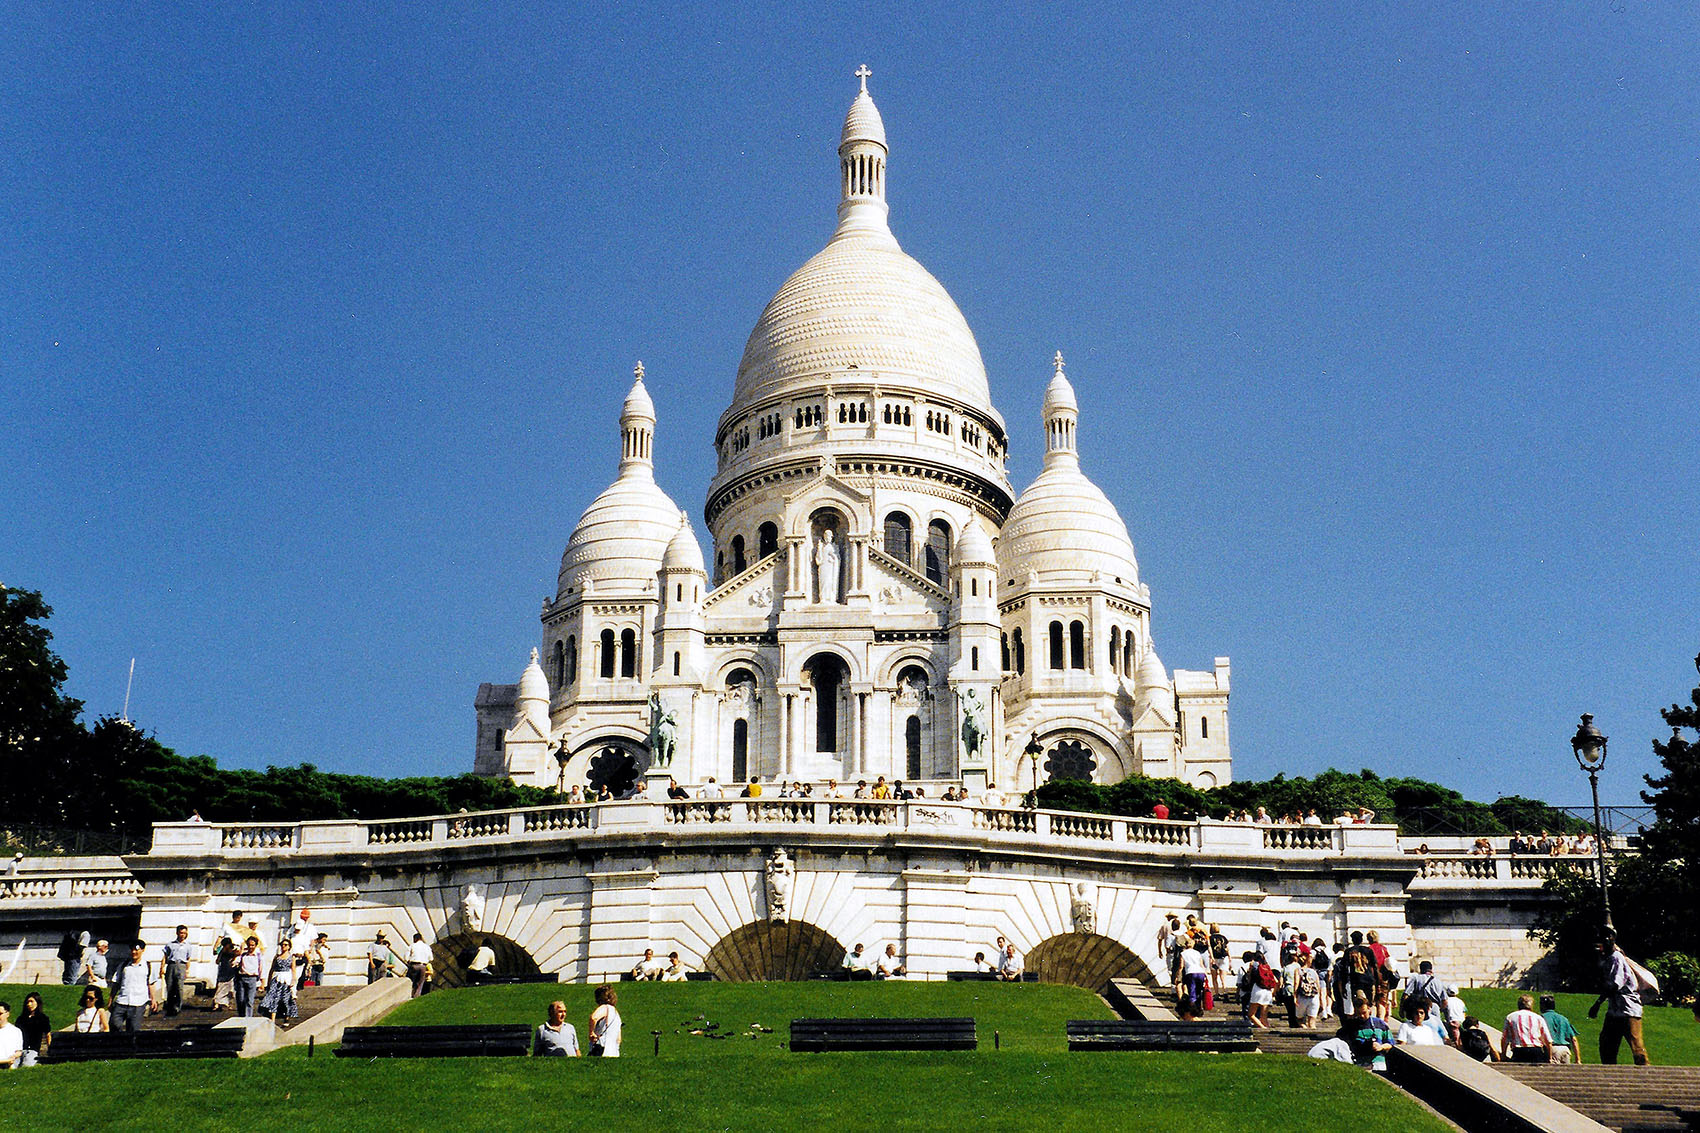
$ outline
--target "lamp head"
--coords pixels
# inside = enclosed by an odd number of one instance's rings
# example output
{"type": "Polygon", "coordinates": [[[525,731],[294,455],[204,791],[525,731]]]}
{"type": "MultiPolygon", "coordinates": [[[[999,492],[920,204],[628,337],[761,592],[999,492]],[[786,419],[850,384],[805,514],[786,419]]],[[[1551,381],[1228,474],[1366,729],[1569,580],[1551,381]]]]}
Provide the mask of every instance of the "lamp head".
{"type": "Polygon", "coordinates": [[[1582,714],[1580,726],[1571,740],[1573,751],[1579,765],[1584,771],[1592,773],[1600,770],[1605,763],[1608,737],[1605,736],[1593,725],[1593,714],[1582,714]]]}
{"type": "Polygon", "coordinates": [[[1035,731],[1024,750],[1024,754],[1035,759],[1043,752],[1043,746],[1040,742],[1035,731]]]}

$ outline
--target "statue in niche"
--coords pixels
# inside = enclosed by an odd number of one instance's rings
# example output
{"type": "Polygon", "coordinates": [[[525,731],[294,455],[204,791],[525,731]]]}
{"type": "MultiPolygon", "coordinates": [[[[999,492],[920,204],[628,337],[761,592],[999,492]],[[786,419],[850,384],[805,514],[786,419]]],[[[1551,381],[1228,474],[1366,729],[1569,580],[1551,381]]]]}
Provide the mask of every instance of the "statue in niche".
{"type": "Polygon", "coordinates": [[[1086,882],[1078,882],[1073,888],[1071,899],[1071,913],[1075,932],[1079,934],[1095,934],[1095,904],[1091,889],[1086,882]]]}
{"type": "Polygon", "coordinates": [[[487,898],[480,894],[476,885],[467,885],[464,891],[461,906],[462,927],[464,932],[476,933],[482,931],[487,898]]]}
{"type": "Polygon", "coordinates": [[[822,604],[835,604],[840,602],[842,566],[840,548],[836,542],[834,530],[830,527],[822,527],[814,551],[817,588],[816,602],[822,604]]]}
{"type": "Polygon", "coordinates": [[[985,732],[983,717],[983,708],[975,691],[971,689],[965,692],[962,703],[961,739],[969,762],[979,760],[985,732]]]}
{"type": "Polygon", "coordinates": [[[775,850],[765,865],[764,870],[769,921],[774,922],[787,921],[795,867],[783,847],[775,850]]]}
{"type": "Polygon", "coordinates": [[[652,691],[649,700],[650,720],[649,743],[655,767],[668,768],[672,765],[676,744],[676,713],[663,710],[658,693],[652,691]]]}

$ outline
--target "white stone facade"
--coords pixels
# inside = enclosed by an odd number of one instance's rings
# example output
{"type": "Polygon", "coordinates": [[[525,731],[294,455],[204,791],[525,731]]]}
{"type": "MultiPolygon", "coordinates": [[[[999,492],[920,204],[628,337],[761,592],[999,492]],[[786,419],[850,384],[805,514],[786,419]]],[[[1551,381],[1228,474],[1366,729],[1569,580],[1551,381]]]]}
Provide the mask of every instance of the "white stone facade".
{"type": "Polygon", "coordinates": [[[1080,410],[1059,353],[1042,408],[1045,470],[1017,500],[1005,472],[1010,442],[973,335],[944,288],[899,246],[887,223],[885,126],[863,82],[840,136],[841,199],[832,240],[783,284],[752,331],[715,439],[719,463],[703,508],[712,553],[705,556],[688,517],[655,482],[656,412],[641,369],[621,412],[619,477],[587,508],[566,547],[555,596],[543,606],[541,648],[518,685],[483,684],[477,693],[476,771],[537,785],[628,787],[649,764],[651,719],[670,713],[678,742],[672,770],[681,781],[904,779],[1031,784],[1036,740],[1040,779],[1064,775],[1111,783],[1137,771],[1212,787],[1230,779],[1228,660],[1205,672],[1167,672],[1152,645],[1150,589],[1140,582],[1132,541],[1114,506],[1083,472],[1076,441],[1080,410]]]}

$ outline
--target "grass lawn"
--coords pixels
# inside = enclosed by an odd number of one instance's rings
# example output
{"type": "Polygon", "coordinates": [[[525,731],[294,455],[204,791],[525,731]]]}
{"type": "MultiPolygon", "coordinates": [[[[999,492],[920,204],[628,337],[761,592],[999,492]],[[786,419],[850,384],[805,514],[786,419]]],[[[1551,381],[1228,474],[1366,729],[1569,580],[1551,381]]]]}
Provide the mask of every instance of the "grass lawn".
{"type": "MultiPolygon", "coordinates": [[[[1700,1066],[1700,1025],[1687,1007],[1647,1007],[1645,1014],[1643,1035],[1651,1062],[1656,1065],[1700,1066]]],[[[1600,1019],[1588,1020],[1586,1012],[1596,997],[1577,993],[1557,993],[1557,1010],[1568,1018],[1579,1033],[1583,1063],[1599,1062],[1598,1040],[1604,1013],[1603,1007],[1600,1019]]],[[[1461,993],[1469,1010],[1494,1027],[1502,1027],[1506,1016],[1515,1009],[1518,995],[1531,993],[1508,989],[1464,989],[1461,993]]],[[[1620,1065],[1633,1062],[1628,1047],[1625,1043],[1618,1054],[1620,1065]]]]}
{"type": "MultiPolygon", "coordinates": [[[[1068,1054],[1061,1036],[1063,1020],[1109,1014],[1098,1000],[1075,989],[1038,986],[912,984],[626,985],[620,988],[628,1042],[620,1060],[498,1059],[353,1061],[291,1052],[245,1062],[115,1062],[34,1069],[0,1077],[0,1110],[8,1127],[38,1129],[243,1129],[244,1133],[272,1130],[509,1130],[550,1124],[567,1128],[793,1130],[836,1128],[1018,1130],[1068,1128],[1239,1133],[1290,1124],[1294,1096],[1326,1100],[1327,1108],[1369,1128],[1435,1133],[1448,1128],[1384,1083],[1353,1067],[1265,1055],[1068,1054]],[[981,1050],[961,1053],[792,1054],[785,1049],[787,1023],[794,1016],[838,1014],[970,1014],[980,1022],[981,1050]],[[753,1022],[774,1028],[772,1034],[716,1040],[688,1035],[700,1015],[741,1036],[753,1022]],[[650,1030],[664,1031],[661,1057],[652,1056],[650,1030]],[[994,1028],[1004,1038],[1002,1051],[991,1050],[994,1028]]],[[[398,1023],[538,1021],[549,998],[564,998],[581,1035],[592,997],[587,986],[534,986],[440,992],[404,1006],[390,1017],[398,1023]]]]}
{"type": "Polygon", "coordinates": [[[72,1024],[78,1012],[80,999],[87,989],[83,986],[66,986],[56,983],[35,985],[21,984],[0,984],[0,1000],[10,1004],[14,1023],[22,1011],[24,997],[33,991],[41,996],[43,1007],[55,1029],[62,1029],[72,1024]]]}

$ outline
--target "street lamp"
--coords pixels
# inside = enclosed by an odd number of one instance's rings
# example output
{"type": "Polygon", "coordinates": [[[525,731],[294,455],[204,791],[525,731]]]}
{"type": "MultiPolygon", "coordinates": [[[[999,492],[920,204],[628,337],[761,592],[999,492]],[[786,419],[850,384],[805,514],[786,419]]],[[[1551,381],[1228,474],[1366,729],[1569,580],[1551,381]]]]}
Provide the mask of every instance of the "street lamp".
{"type": "Polygon", "coordinates": [[[1035,731],[1024,751],[1031,763],[1033,785],[1030,806],[1036,810],[1038,806],[1037,789],[1038,785],[1037,774],[1039,759],[1043,752],[1043,746],[1040,742],[1035,731]]]}
{"type": "Polygon", "coordinates": [[[555,752],[555,758],[558,764],[559,772],[557,787],[557,794],[564,794],[565,790],[564,786],[566,769],[570,759],[570,753],[563,738],[555,752]]]}
{"type": "Polygon", "coordinates": [[[1605,839],[1602,825],[1598,789],[1598,776],[1606,760],[1608,738],[1593,725],[1593,714],[1581,715],[1581,723],[1571,741],[1574,755],[1580,767],[1589,777],[1593,803],[1595,842],[1605,929],[1614,931],[1608,893],[1605,854],[1605,839]]]}

